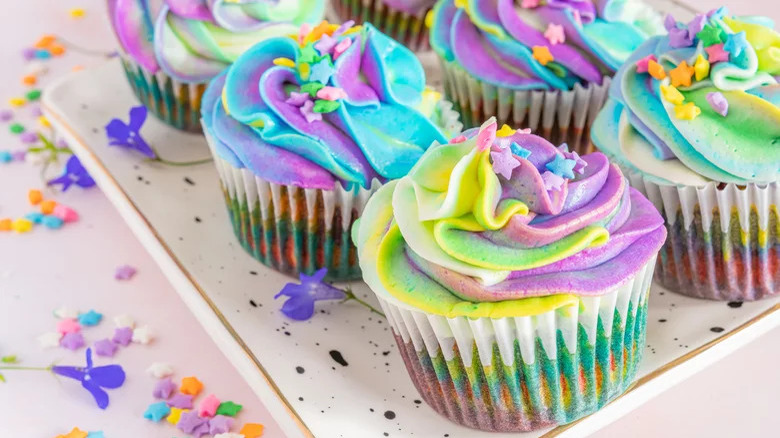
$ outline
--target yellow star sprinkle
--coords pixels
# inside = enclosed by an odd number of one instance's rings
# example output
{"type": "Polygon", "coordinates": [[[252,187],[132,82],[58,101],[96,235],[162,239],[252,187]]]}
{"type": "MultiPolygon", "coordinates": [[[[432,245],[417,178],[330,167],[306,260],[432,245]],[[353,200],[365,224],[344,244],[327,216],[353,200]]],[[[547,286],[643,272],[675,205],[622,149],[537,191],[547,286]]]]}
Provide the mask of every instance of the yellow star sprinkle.
{"type": "Polygon", "coordinates": [[[74,8],[69,11],[70,17],[76,19],[84,17],[86,11],[82,8],[74,8]]]}
{"type": "Polygon", "coordinates": [[[648,62],[648,73],[654,78],[658,80],[662,80],[666,78],[666,73],[663,67],[658,63],[651,59],[648,62]]]}
{"type": "Polygon", "coordinates": [[[683,105],[679,105],[675,106],[674,111],[677,118],[683,120],[693,120],[701,114],[701,109],[692,102],[683,105]]]}
{"type": "Polygon", "coordinates": [[[47,128],[51,128],[51,124],[48,119],[44,116],[40,116],[38,119],[38,122],[42,127],[47,128]]]}
{"type": "Polygon", "coordinates": [[[300,78],[305,81],[309,79],[310,73],[310,67],[307,63],[302,63],[298,65],[298,70],[300,78]]]}
{"type": "Polygon", "coordinates": [[[296,64],[293,60],[288,58],[280,57],[281,58],[276,58],[273,60],[273,64],[279,66],[283,66],[287,67],[294,68],[296,64]]]}
{"type": "Polygon", "coordinates": [[[554,57],[550,52],[548,47],[544,46],[533,46],[532,51],[533,49],[533,58],[537,60],[541,65],[546,66],[549,62],[554,61],[554,57]]]}
{"type": "Polygon", "coordinates": [[[431,28],[433,24],[433,10],[431,10],[426,14],[424,23],[425,23],[426,28],[431,28]]]}
{"type": "Polygon", "coordinates": [[[13,98],[9,99],[9,103],[11,106],[18,107],[22,106],[26,104],[26,100],[23,98],[16,97],[18,98],[13,98]]]}
{"type": "Polygon", "coordinates": [[[172,407],[170,408],[170,412],[166,420],[171,424],[176,425],[178,422],[183,412],[187,412],[190,410],[185,409],[181,409],[176,407],[172,407]]]}
{"type": "Polygon", "coordinates": [[[710,65],[709,61],[704,58],[701,53],[699,54],[694,65],[695,77],[698,82],[704,79],[709,76],[710,70],[710,65]]]}
{"type": "Polygon", "coordinates": [[[74,427],[68,434],[62,435],[58,435],[57,438],[86,438],[88,434],[88,433],[76,427],[74,427]]]}
{"type": "Polygon", "coordinates": [[[506,124],[504,124],[501,128],[501,129],[496,132],[496,136],[500,138],[507,137],[514,135],[517,132],[506,124]]]}
{"type": "Polygon", "coordinates": [[[677,67],[671,70],[669,74],[671,79],[672,86],[678,87],[682,85],[687,87],[691,85],[694,72],[694,67],[689,66],[686,61],[682,61],[677,67]]]}
{"type": "Polygon", "coordinates": [[[673,104],[677,105],[681,105],[684,101],[684,97],[679,91],[676,87],[669,85],[661,85],[660,87],[662,95],[668,101],[673,104]]]}

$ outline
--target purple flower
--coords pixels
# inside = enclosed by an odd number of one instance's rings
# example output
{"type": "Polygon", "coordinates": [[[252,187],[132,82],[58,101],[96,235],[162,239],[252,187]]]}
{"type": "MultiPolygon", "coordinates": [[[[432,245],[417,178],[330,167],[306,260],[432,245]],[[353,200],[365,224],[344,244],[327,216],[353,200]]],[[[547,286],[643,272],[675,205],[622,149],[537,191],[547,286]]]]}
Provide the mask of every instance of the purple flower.
{"type": "Polygon", "coordinates": [[[93,367],[92,358],[92,351],[89,347],[86,351],[86,367],[60,366],[52,366],[51,370],[56,374],[80,381],[83,387],[91,393],[100,409],[105,409],[109,403],[108,395],[103,388],[113,389],[121,387],[125,380],[125,373],[121,366],[117,365],[109,365],[97,367],[93,367]]]}
{"type": "Polygon", "coordinates": [[[282,296],[288,297],[281,309],[282,313],[292,319],[301,321],[306,320],[312,317],[314,313],[314,306],[316,301],[327,300],[346,299],[348,296],[346,292],[322,281],[327,273],[327,268],[322,268],[310,277],[302,273],[299,276],[301,284],[287,283],[282,289],[274,298],[278,298],[282,296]]]}
{"type": "Polygon", "coordinates": [[[147,109],[143,106],[138,106],[131,109],[129,113],[129,123],[125,124],[122,120],[114,118],[104,127],[109,140],[109,145],[138,151],[145,156],[151,159],[157,158],[157,155],[141,136],[140,131],[147,117],[147,109]]]}
{"type": "Polygon", "coordinates": [[[80,162],[77,156],[73,155],[69,159],[66,164],[63,174],[59,177],[48,181],[47,185],[51,186],[53,185],[62,184],[62,192],[67,191],[71,185],[75,184],[82,188],[88,188],[94,186],[95,182],[80,162]]]}

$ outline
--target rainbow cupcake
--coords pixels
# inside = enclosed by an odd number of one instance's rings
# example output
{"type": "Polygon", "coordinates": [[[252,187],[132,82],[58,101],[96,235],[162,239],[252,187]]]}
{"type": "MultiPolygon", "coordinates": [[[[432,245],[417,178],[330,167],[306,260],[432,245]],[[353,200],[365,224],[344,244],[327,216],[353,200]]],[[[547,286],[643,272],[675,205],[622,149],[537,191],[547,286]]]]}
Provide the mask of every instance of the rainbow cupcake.
{"type": "Polygon", "coordinates": [[[526,127],[555,142],[567,142],[570,149],[581,154],[591,151],[588,129],[605,100],[611,76],[635,49],[650,36],[664,32],[660,15],[640,1],[621,1],[509,0],[438,0],[432,15],[431,44],[442,63],[446,95],[460,113],[466,128],[474,127],[493,115],[502,123],[526,127]]]}
{"type": "Polygon", "coordinates": [[[651,203],[629,185],[618,168],[599,152],[582,156],[526,132],[514,131],[506,126],[497,132],[495,119],[490,119],[479,131],[471,130],[447,144],[430,147],[407,176],[382,187],[372,196],[353,231],[364,279],[377,296],[389,320],[408,371],[420,394],[437,412],[462,425],[488,431],[513,432],[529,431],[568,423],[593,412],[625,391],[636,375],[644,347],[648,296],[657,254],[666,237],[663,220],[651,203]]]}
{"type": "Polygon", "coordinates": [[[302,27],[298,39],[287,37],[266,39],[243,54],[231,67],[212,81],[205,94],[202,118],[205,133],[215,159],[235,234],[246,250],[266,265],[291,275],[328,268],[330,279],[349,279],[361,276],[349,230],[360,215],[371,193],[388,180],[404,176],[433,142],[442,142],[460,132],[461,126],[449,103],[442,101],[440,94],[426,89],[424,71],[414,54],[370,25],[354,27],[333,25],[322,23],[313,29],[302,27]]]}
{"type": "Polygon", "coordinates": [[[261,0],[244,0],[240,2],[228,0],[108,0],[110,19],[120,44],[120,57],[129,82],[138,99],[154,114],[173,127],[189,131],[200,131],[200,109],[202,96],[208,83],[247,49],[258,42],[272,37],[288,35],[297,32],[299,24],[320,22],[324,13],[324,0],[287,0],[277,3],[261,0]]]}
{"type": "Polygon", "coordinates": [[[655,277],[665,288],[690,296],[719,300],[739,301],[760,299],[780,292],[780,248],[777,207],[780,203],[780,147],[780,89],[776,77],[780,72],[780,34],[772,30],[770,19],[759,17],[735,18],[721,8],[682,24],[667,16],[668,35],[651,39],[638,49],[616,76],[610,91],[610,99],[593,126],[593,142],[623,168],[634,186],[648,195],[665,217],[669,237],[661,253],[655,277]]]}
{"type": "Polygon", "coordinates": [[[414,51],[428,50],[429,44],[428,29],[426,23],[426,18],[434,4],[436,0],[332,0],[331,4],[342,22],[352,20],[358,23],[365,23],[369,22],[384,33],[392,37],[414,51]]]}

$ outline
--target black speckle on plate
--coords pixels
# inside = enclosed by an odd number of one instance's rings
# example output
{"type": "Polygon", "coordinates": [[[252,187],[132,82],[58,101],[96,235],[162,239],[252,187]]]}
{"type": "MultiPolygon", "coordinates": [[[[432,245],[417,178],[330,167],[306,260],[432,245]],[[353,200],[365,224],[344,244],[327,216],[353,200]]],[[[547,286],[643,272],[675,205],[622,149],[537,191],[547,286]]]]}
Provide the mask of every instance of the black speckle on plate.
{"type": "Polygon", "coordinates": [[[389,410],[384,412],[384,417],[389,420],[392,420],[396,418],[396,413],[390,410],[389,410]]]}
{"type": "Polygon", "coordinates": [[[348,363],[344,358],[341,352],[337,350],[331,350],[330,349],[329,354],[333,360],[343,366],[348,366],[348,363]]]}
{"type": "Polygon", "coordinates": [[[200,217],[196,216],[195,217],[194,219],[196,223],[201,223],[202,221],[200,217]]]}
{"type": "Polygon", "coordinates": [[[258,276],[256,275],[258,275],[258,272],[256,271],[249,271],[250,275],[258,276]]]}
{"type": "Polygon", "coordinates": [[[186,183],[193,186],[195,185],[195,182],[191,179],[188,177],[184,177],[184,179],[185,183],[186,183]]]}
{"type": "Polygon", "coordinates": [[[300,366],[296,366],[296,372],[299,374],[304,374],[305,370],[304,368],[300,366]]]}
{"type": "Polygon", "coordinates": [[[665,319],[659,319],[658,322],[660,323],[664,323],[668,321],[665,319]]]}
{"type": "Polygon", "coordinates": [[[710,331],[716,333],[720,333],[724,331],[724,328],[720,327],[714,327],[710,328],[710,331]]]}
{"type": "Polygon", "coordinates": [[[420,403],[421,405],[422,401],[418,399],[413,400],[414,403],[419,405],[420,403]]]}
{"type": "Polygon", "coordinates": [[[250,299],[249,302],[252,307],[258,307],[257,303],[252,299],[250,299]]]}
{"type": "Polygon", "coordinates": [[[743,302],[737,301],[727,302],[728,307],[733,308],[740,308],[743,304],[743,302]]]}
{"type": "Polygon", "coordinates": [[[298,397],[299,402],[300,401],[304,401],[303,397],[298,397]]]}

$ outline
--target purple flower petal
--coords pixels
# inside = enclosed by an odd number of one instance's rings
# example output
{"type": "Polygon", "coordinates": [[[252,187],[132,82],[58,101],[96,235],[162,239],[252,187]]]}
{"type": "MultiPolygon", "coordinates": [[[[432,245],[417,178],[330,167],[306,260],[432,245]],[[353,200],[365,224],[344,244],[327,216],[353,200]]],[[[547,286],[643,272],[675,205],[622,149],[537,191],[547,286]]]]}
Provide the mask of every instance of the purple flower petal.
{"type": "Polygon", "coordinates": [[[97,384],[93,381],[87,378],[82,381],[82,386],[90,392],[95,400],[97,404],[100,409],[106,409],[109,403],[109,398],[107,393],[97,384]]]}

